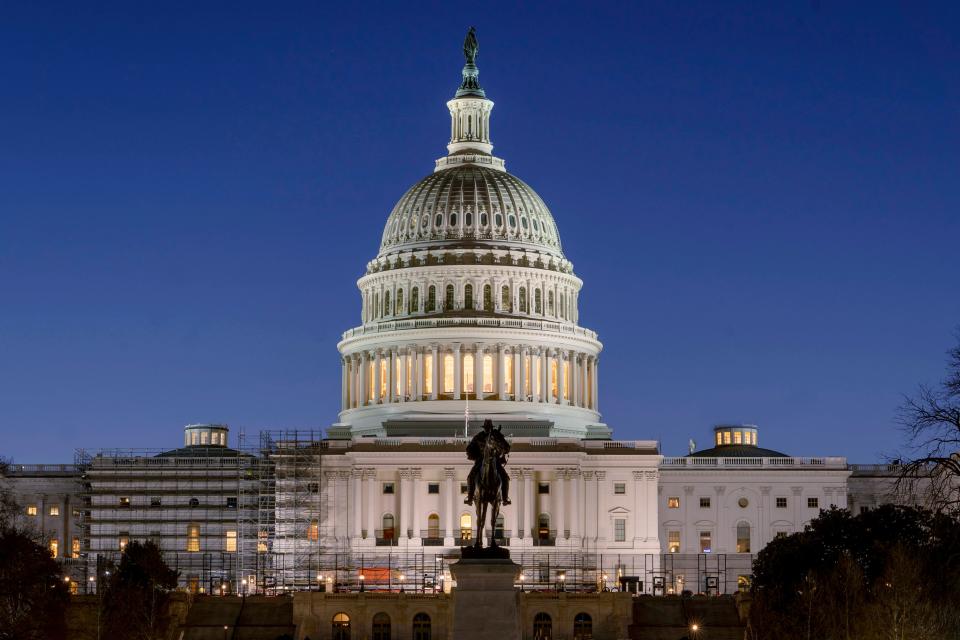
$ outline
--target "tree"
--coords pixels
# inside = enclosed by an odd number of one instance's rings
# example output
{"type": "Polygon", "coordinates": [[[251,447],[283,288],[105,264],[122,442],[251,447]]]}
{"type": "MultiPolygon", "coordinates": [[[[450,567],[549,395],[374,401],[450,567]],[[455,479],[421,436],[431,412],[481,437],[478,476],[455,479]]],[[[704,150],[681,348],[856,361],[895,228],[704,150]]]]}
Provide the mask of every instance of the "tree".
{"type": "Polygon", "coordinates": [[[16,498],[8,476],[12,461],[11,459],[0,456],[0,530],[4,530],[13,527],[16,520],[20,515],[20,506],[16,498]]]}
{"type": "Polygon", "coordinates": [[[68,585],[63,580],[59,565],[51,556],[49,550],[39,543],[28,533],[11,528],[4,528],[0,533],[0,640],[56,640],[66,638],[65,611],[69,598],[68,585]]]}
{"type": "Polygon", "coordinates": [[[111,576],[104,597],[105,606],[103,617],[104,637],[120,640],[154,640],[160,637],[167,624],[167,608],[169,592],[176,587],[178,573],[167,565],[158,546],[152,542],[131,542],[125,548],[118,566],[111,576]]]}
{"type": "Polygon", "coordinates": [[[958,345],[948,352],[947,375],[938,386],[921,385],[916,395],[905,399],[900,409],[899,421],[908,438],[909,459],[902,467],[897,484],[897,491],[913,496],[922,495],[927,498],[929,506],[937,510],[960,511],[960,329],[957,333],[958,345]]]}

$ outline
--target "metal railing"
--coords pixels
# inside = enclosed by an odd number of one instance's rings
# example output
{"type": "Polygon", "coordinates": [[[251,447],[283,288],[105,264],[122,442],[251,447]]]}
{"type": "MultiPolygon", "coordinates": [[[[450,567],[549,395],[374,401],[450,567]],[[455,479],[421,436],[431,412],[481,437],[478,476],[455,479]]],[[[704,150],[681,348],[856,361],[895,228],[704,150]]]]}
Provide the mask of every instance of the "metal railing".
{"type": "Polygon", "coordinates": [[[423,318],[419,319],[400,320],[372,323],[353,328],[344,332],[342,338],[345,340],[356,337],[406,330],[470,326],[475,327],[505,328],[514,329],[525,329],[572,335],[587,338],[593,340],[597,340],[597,333],[593,331],[574,324],[539,320],[492,318],[423,318]]]}
{"type": "Polygon", "coordinates": [[[663,457],[660,468],[711,468],[827,468],[846,469],[847,465],[845,457],[663,457]]]}

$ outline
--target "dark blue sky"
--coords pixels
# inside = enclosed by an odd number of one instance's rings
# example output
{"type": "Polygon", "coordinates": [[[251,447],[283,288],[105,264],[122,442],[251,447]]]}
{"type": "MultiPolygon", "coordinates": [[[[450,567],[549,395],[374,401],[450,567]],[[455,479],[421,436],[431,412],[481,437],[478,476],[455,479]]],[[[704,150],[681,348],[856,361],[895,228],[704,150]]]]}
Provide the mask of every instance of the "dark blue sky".
{"type": "Polygon", "coordinates": [[[358,277],[377,250],[383,224],[395,201],[445,153],[449,125],[445,104],[458,85],[465,27],[479,28],[481,82],[496,103],[491,126],[495,152],[551,206],[567,253],[583,281],[581,323],[598,330],[605,346],[601,367],[601,410],[618,438],[662,438],[665,454],[683,454],[689,437],[706,444],[712,424],[731,420],[758,423],[762,445],[799,455],[846,455],[855,461],[872,461],[901,443],[892,418],[902,394],[940,377],[960,314],[957,240],[960,235],[960,11],[957,4],[821,3],[477,4],[414,5],[245,3],[64,4],[0,9],[0,452],[22,462],[70,461],[74,447],[177,447],[185,422],[224,421],[237,429],[328,427],[339,409],[340,375],[335,346],[341,331],[359,323],[358,277]]]}

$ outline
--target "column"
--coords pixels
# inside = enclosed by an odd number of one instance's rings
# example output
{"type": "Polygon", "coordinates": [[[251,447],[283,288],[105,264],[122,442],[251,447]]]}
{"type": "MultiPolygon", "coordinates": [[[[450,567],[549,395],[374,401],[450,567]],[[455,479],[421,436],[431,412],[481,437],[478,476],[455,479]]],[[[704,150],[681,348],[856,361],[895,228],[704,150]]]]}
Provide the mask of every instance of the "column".
{"type": "Polygon", "coordinates": [[[399,356],[399,365],[400,369],[399,373],[400,387],[399,401],[402,403],[406,402],[409,391],[409,386],[408,365],[409,359],[408,350],[403,350],[399,356]]]}
{"type": "Polygon", "coordinates": [[[635,514],[634,523],[634,548],[639,547],[645,538],[647,522],[649,516],[646,503],[646,493],[645,489],[643,471],[637,470],[632,472],[634,483],[633,491],[634,493],[634,510],[635,514]]]}
{"type": "Polygon", "coordinates": [[[574,406],[579,406],[580,402],[579,395],[580,395],[579,372],[579,357],[576,352],[570,351],[570,357],[571,395],[570,404],[574,406]]]}
{"type": "Polygon", "coordinates": [[[595,545],[602,546],[606,544],[607,539],[605,526],[601,526],[600,499],[600,487],[605,479],[606,471],[598,471],[595,472],[595,479],[593,485],[593,492],[589,495],[593,504],[593,517],[596,534],[595,545]]]}
{"type": "Polygon", "coordinates": [[[332,536],[335,541],[337,533],[336,527],[337,521],[337,512],[338,502],[336,496],[336,485],[337,471],[323,471],[324,482],[321,490],[327,493],[328,516],[326,522],[324,536],[332,536]]]}
{"type": "Polygon", "coordinates": [[[497,386],[496,386],[499,400],[506,400],[505,381],[505,369],[504,346],[502,343],[497,345],[497,386]]]}
{"type": "Polygon", "coordinates": [[[358,468],[352,469],[352,485],[353,489],[352,494],[351,505],[353,520],[353,527],[350,536],[352,540],[360,539],[362,535],[362,515],[363,511],[362,488],[362,470],[358,468]]]}
{"type": "Polygon", "coordinates": [[[534,365],[540,363],[540,349],[532,349],[530,351],[531,398],[534,403],[540,402],[540,394],[538,391],[537,387],[540,382],[540,376],[537,375],[537,367],[534,365]]]}
{"type": "Polygon", "coordinates": [[[523,520],[525,529],[525,538],[531,538],[534,534],[532,533],[535,527],[535,517],[533,484],[534,472],[530,467],[523,469],[523,487],[524,491],[523,508],[524,516],[523,520]]]}
{"type": "Polygon", "coordinates": [[[457,400],[461,399],[462,375],[461,373],[462,367],[461,344],[456,342],[453,346],[454,374],[454,382],[453,399],[457,400]]]}
{"type": "Polygon", "coordinates": [[[569,401],[564,397],[565,381],[564,371],[565,353],[563,350],[558,350],[556,354],[557,356],[557,381],[558,395],[557,404],[566,405],[569,401]]]}
{"type": "Polygon", "coordinates": [[[374,367],[374,376],[373,395],[374,399],[373,404],[379,404],[383,401],[380,392],[382,386],[381,373],[381,368],[382,354],[380,349],[377,349],[375,354],[374,367]]]}
{"type": "Polygon", "coordinates": [[[345,357],[341,359],[342,372],[341,370],[341,410],[345,410],[349,408],[348,405],[349,399],[348,386],[350,363],[349,358],[345,357]]]}
{"type": "Polygon", "coordinates": [[[585,545],[595,543],[596,535],[596,503],[594,497],[596,493],[594,480],[595,472],[591,470],[583,470],[584,506],[585,506],[584,515],[584,529],[585,545]]]}
{"type": "Polygon", "coordinates": [[[570,531],[571,542],[579,546],[581,543],[581,529],[580,525],[581,515],[580,494],[581,496],[580,485],[581,480],[579,469],[572,469],[569,474],[568,479],[570,484],[571,492],[570,502],[571,506],[570,531]]]}
{"type": "Polygon", "coordinates": [[[658,540],[659,511],[658,494],[658,471],[654,470],[649,470],[644,472],[646,496],[646,501],[648,512],[646,531],[647,543],[658,540]]]}
{"type": "Polygon", "coordinates": [[[514,538],[526,538],[523,534],[523,529],[525,526],[525,506],[526,500],[522,469],[513,468],[509,470],[511,478],[511,485],[513,497],[515,520],[511,525],[515,532],[514,538]]]}
{"type": "Polygon", "coordinates": [[[456,492],[455,479],[456,468],[447,466],[444,470],[444,478],[445,494],[443,502],[445,513],[445,517],[441,520],[445,529],[444,540],[444,546],[453,546],[455,534],[457,527],[456,518],[457,508],[456,498],[460,492],[456,492]]]}
{"type": "Polygon", "coordinates": [[[398,471],[400,479],[399,486],[399,505],[397,523],[397,538],[403,538],[407,537],[407,531],[409,528],[409,519],[407,513],[407,509],[409,498],[410,468],[400,468],[398,471]]]}
{"type": "Polygon", "coordinates": [[[556,514],[555,524],[557,533],[556,537],[561,540],[565,538],[565,532],[567,525],[567,520],[565,495],[566,469],[558,468],[555,473],[556,482],[555,483],[557,491],[556,502],[554,510],[556,514]]]}
{"type": "Polygon", "coordinates": [[[548,349],[543,347],[540,354],[541,360],[540,376],[541,378],[541,401],[545,403],[551,402],[551,399],[549,383],[550,378],[548,349]]]}
{"type": "Polygon", "coordinates": [[[411,347],[414,359],[413,368],[413,374],[414,378],[412,386],[412,399],[416,401],[421,401],[423,392],[423,373],[422,366],[423,356],[420,348],[415,345],[411,347]]]}
{"type": "Polygon", "coordinates": [[[478,342],[475,347],[474,360],[474,386],[477,400],[483,399],[483,393],[482,389],[483,381],[483,346],[478,342]]]}
{"type": "Polygon", "coordinates": [[[376,469],[366,469],[364,476],[366,483],[367,498],[366,507],[367,507],[366,524],[367,538],[373,542],[375,535],[375,529],[382,524],[377,522],[376,505],[378,484],[376,481],[376,469]]]}
{"type": "Polygon", "coordinates": [[[369,364],[369,352],[365,351],[361,353],[360,372],[360,377],[359,379],[360,385],[359,406],[364,406],[368,403],[368,399],[370,395],[370,391],[368,387],[371,381],[368,380],[369,364]]]}
{"type": "Polygon", "coordinates": [[[523,363],[522,350],[517,347],[512,348],[514,373],[513,377],[514,385],[514,400],[517,401],[523,400],[524,396],[522,382],[522,365],[523,363]]]}
{"type": "Polygon", "coordinates": [[[395,401],[396,395],[396,378],[397,372],[395,371],[396,357],[396,348],[391,348],[387,354],[388,361],[387,366],[387,393],[385,394],[387,402],[392,403],[395,401]]]}
{"type": "Polygon", "coordinates": [[[595,357],[593,359],[593,382],[592,380],[593,387],[592,391],[593,395],[593,407],[594,411],[599,411],[599,400],[598,393],[599,389],[598,380],[598,374],[599,358],[595,357]]]}
{"type": "Polygon", "coordinates": [[[431,389],[430,400],[436,400],[438,396],[439,379],[438,374],[439,369],[438,350],[438,344],[431,344],[432,358],[432,365],[431,370],[428,374],[432,376],[432,385],[431,389]]]}
{"type": "Polygon", "coordinates": [[[580,369],[581,375],[581,406],[585,408],[589,408],[589,393],[587,369],[587,354],[581,354],[581,365],[580,369]]]}
{"type": "Polygon", "coordinates": [[[414,467],[411,471],[411,484],[409,505],[410,509],[409,520],[410,524],[407,528],[412,529],[412,533],[411,537],[419,541],[420,539],[420,529],[421,525],[425,527],[426,523],[425,519],[420,519],[417,507],[420,483],[422,469],[414,467]]]}

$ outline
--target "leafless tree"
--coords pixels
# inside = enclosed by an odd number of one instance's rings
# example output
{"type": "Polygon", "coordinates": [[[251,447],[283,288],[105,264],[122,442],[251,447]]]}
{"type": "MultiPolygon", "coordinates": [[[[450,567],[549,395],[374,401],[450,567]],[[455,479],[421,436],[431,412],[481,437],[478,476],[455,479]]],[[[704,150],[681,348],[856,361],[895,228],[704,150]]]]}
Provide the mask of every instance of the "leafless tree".
{"type": "Polygon", "coordinates": [[[899,421],[908,438],[909,458],[901,467],[896,488],[898,493],[924,497],[928,507],[933,509],[954,512],[960,510],[960,329],[957,333],[958,345],[949,351],[946,378],[938,386],[921,386],[915,396],[906,398],[900,410],[899,421]]]}

